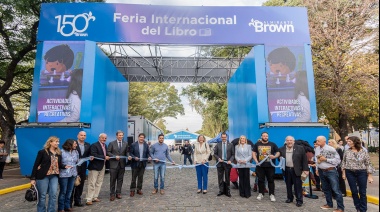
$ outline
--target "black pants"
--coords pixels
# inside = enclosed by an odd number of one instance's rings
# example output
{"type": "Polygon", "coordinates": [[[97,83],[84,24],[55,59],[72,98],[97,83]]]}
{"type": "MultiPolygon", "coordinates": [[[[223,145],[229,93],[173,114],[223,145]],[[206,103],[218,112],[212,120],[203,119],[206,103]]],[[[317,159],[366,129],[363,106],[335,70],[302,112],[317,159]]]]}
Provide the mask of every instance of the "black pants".
{"type": "Polygon", "coordinates": [[[238,169],[239,179],[239,192],[241,197],[244,197],[249,198],[251,195],[250,178],[250,168],[240,168],[238,169]]]}
{"type": "Polygon", "coordinates": [[[221,163],[220,165],[222,166],[218,167],[217,168],[218,179],[219,191],[223,193],[224,193],[225,188],[224,187],[224,183],[226,183],[227,189],[225,190],[229,191],[230,183],[230,174],[231,168],[232,166],[225,163],[221,163]]]}
{"type": "Polygon", "coordinates": [[[145,167],[142,165],[141,165],[137,167],[132,169],[132,176],[130,188],[131,191],[135,191],[136,187],[137,189],[138,190],[142,190],[143,180],[143,176],[145,171],[145,167]],[[137,182],[137,187],[136,184],[136,180],[137,182]]]}
{"type": "Polygon", "coordinates": [[[256,168],[256,172],[258,179],[259,193],[260,193],[264,195],[265,185],[265,178],[267,178],[269,191],[269,195],[274,195],[274,191],[275,185],[274,183],[275,169],[274,167],[265,167],[257,166],[256,168]]]}
{"type": "Polygon", "coordinates": [[[5,163],[6,162],[0,162],[0,179],[4,178],[3,177],[3,174],[5,163]]]}
{"type": "Polygon", "coordinates": [[[316,173],[316,167],[312,167],[312,169],[316,183],[316,187],[317,189],[321,189],[321,184],[319,176],[318,176],[314,173],[316,173]]]}
{"type": "Polygon", "coordinates": [[[302,181],[300,176],[296,176],[294,169],[286,167],[285,172],[285,178],[287,193],[287,199],[293,201],[294,198],[292,188],[294,184],[294,190],[296,198],[296,202],[302,204],[303,204],[302,185],[302,181]]]}
{"type": "Polygon", "coordinates": [[[123,181],[125,170],[125,168],[121,168],[119,163],[118,168],[112,169],[110,169],[110,195],[121,194],[121,192],[123,181]]]}
{"type": "Polygon", "coordinates": [[[346,187],[345,180],[343,180],[342,176],[342,172],[341,167],[337,167],[337,169],[339,177],[339,185],[342,195],[346,196],[346,187]]]}
{"type": "Polygon", "coordinates": [[[71,204],[74,200],[75,203],[81,203],[81,198],[83,191],[84,186],[86,178],[86,166],[82,167],[78,173],[79,177],[80,175],[81,181],[80,185],[76,186],[74,186],[73,192],[71,196],[71,204]]]}

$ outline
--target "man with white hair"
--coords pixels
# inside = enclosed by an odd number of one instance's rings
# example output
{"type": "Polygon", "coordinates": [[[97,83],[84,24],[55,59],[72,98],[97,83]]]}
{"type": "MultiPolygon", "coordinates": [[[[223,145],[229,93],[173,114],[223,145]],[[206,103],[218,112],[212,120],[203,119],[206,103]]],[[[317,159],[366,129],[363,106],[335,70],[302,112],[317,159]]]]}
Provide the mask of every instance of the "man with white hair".
{"type": "Polygon", "coordinates": [[[86,198],[87,200],[86,205],[92,205],[94,201],[95,202],[100,202],[100,199],[98,197],[103,181],[105,172],[105,166],[106,160],[109,160],[109,156],[107,154],[107,148],[106,144],[107,136],[105,133],[101,133],[98,138],[98,142],[93,143],[90,147],[90,156],[92,156],[95,158],[89,163],[88,168],[89,172],[88,177],[88,190],[86,198]]]}
{"type": "Polygon", "coordinates": [[[343,212],[344,208],[343,197],[339,187],[339,181],[338,176],[339,176],[336,168],[341,162],[339,155],[336,150],[333,146],[326,145],[326,137],[322,136],[317,136],[316,143],[318,146],[315,151],[315,155],[317,163],[316,164],[317,168],[316,173],[320,178],[322,185],[322,189],[325,195],[326,201],[327,203],[320,208],[323,209],[333,209],[332,192],[334,192],[337,203],[337,209],[334,210],[334,212],[343,212]]]}
{"type": "Polygon", "coordinates": [[[287,136],[285,140],[285,146],[279,148],[280,156],[284,157],[286,162],[285,175],[286,186],[287,192],[287,198],[286,203],[292,203],[294,198],[292,190],[293,184],[296,198],[296,206],[301,207],[303,203],[302,184],[301,176],[308,176],[309,173],[308,162],[305,151],[303,147],[298,145],[293,145],[295,144],[295,140],[293,136],[287,136]]]}

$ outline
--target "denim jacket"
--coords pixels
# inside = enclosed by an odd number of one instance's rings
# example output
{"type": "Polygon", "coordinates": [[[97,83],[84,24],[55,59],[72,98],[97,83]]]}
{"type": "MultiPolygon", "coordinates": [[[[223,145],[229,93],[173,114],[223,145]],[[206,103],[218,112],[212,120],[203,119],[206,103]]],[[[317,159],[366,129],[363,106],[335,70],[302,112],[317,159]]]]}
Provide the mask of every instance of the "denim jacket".
{"type": "Polygon", "coordinates": [[[79,155],[77,151],[78,150],[67,151],[63,149],[62,150],[62,163],[65,167],[67,165],[72,166],[72,168],[66,169],[60,169],[60,178],[69,177],[77,176],[77,170],[75,165],[76,165],[79,159],[79,155]]]}

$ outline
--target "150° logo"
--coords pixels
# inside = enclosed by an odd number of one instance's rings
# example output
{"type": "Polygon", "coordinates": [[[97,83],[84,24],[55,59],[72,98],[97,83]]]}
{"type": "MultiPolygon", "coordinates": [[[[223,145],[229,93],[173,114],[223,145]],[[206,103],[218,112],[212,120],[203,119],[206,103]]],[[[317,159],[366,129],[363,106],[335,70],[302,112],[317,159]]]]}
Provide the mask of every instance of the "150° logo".
{"type": "Polygon", "coordinates": [[[57,32],[66,37],[73,36],[71,35],[80,36],[88,36],[88,34],[84,33],[87,29],[89,25],[90,20],[94,21],[96,19],[94,15],[93,17],[91,10],[89,13],[85,13],[76,15],[61,15],[55,16],[55,19],[58,19],[57,28],[57,32]]]}

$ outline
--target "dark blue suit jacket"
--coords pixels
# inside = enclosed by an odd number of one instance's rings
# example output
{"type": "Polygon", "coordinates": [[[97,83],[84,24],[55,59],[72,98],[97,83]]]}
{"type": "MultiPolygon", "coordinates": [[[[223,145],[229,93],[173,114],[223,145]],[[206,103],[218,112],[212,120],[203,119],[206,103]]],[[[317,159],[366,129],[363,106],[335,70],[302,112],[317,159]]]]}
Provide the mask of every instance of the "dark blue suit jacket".
{"type": "MultiPolygon", "coordinates": [[[[137,161],[133,158],[137,157],[140,158],[139,146],[139,142],[137,141],[133,143],[130,148],[130,156],[132,157],[131,164],[131,169],[139,167],[140,163],[145,169],[147,161],[137,161]]],[[[143,144],[144,148],[143,146],[143,157],[141,158],[147,158],[151,157],[150,154],[149,147],[147,143],[145,141],[143,144]]]]}
{"type": "MultiPolygon", "coordinates": [[[[90,156],[94,156],[95,157],[104,159],[104,160],[94,159],[93,160],[89,162],[88,169],[89,170],[95,170],[100,171],[104,168],[103,167],[105,164],[105,158],[101,144],[98,141],[90,145],[90,156]]],[[[107,145],[105,145],[105,150],[107,151],[107,145]]],[[[107,157],[108,155],[106,151],[106,153],[107,157]]]]}

